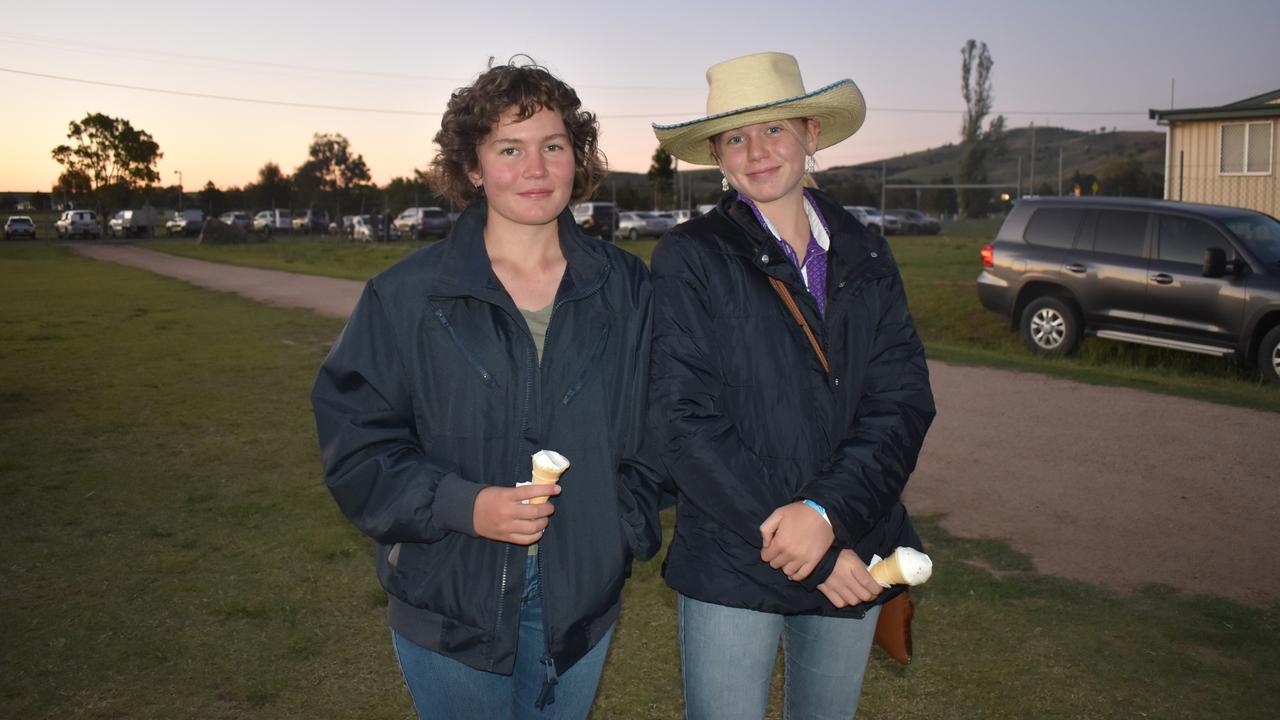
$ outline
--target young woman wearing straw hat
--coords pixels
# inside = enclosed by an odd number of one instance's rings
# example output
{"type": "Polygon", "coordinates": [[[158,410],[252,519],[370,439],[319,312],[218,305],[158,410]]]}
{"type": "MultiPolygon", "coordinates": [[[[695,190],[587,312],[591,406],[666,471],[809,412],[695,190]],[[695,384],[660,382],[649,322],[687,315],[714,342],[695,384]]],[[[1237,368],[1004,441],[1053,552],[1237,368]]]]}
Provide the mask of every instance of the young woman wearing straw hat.
{"type": "Polygon", "coordinates": [[[872,556],[920,543],[900,499],[935,411],[922,346],[907,308],[903,284],[885,239],[867,231],[832,199],[812,188],[813,154],[854,134],[865,118],[864,99],[853,81],[843,80],[807,93],[794,57],[766,52],[726,61],[708,69],[708,115],[697,121],[654,127],[663,148],[686,162],[720,166],[726,191],[714,211],[678,226],[663,237],[652,256],[655,304],[650,416],[664,463],[677,485],[677,524],[663,573],[677,593],[687,719],[763,717],[779,637],[786,657],[785,709],[788,718],[851,718],[856,708],[880,604],[901,589],[884,590],[865,569],[872,556]]]}
{"type": "Polygon", "coordinates": [[[388,616],[398,663],[420,717],[481,720],[588,717],[602,670],[632,558],[654,555],[660,544],[657,473],[639,458],[645,428],[652,291],[641,260],[581,232],[566,205],[589,196],[605,175],[595,120],[569,86],[536,64],[492,67],[452,96],[442,120],[432,178],[435,189],[466,207],[447,239],[409,255],[371,281],[317,376],[313,398],[328,488],[351,522],[374,540],[378,577],[388,596],[388,616]],[[571,461],[558,484],[518,486],[531,478],[531,456],[541,448],[557,450],[571,461]]]}

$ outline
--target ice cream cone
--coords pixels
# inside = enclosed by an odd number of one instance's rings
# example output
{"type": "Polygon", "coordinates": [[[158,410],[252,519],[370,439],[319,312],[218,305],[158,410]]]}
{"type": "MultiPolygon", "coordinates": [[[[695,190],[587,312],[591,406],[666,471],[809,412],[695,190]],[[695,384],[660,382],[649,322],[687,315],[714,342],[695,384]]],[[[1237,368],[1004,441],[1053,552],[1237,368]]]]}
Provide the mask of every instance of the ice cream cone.
{"type": "Polygon", "coordinates": [[[911,585],[920,585],[931,577],[932,563],[927,555],[909,547],[899,547],[889,557],[870,567],[870,573],[877,582],[887,586],[900,584],[911,585]]]}
{"type": "MultiPolygon", "coordinates": [[[[531,457],[532,472],[531,481],[535,484],[553,484],[558,482],[562,473],[569,467],[570,463],[563,455],[551,450],[541,450],[531,457]]],[[[530,504],[541,504],[547,502],[547,495],[529,499],[530,504]]]]}

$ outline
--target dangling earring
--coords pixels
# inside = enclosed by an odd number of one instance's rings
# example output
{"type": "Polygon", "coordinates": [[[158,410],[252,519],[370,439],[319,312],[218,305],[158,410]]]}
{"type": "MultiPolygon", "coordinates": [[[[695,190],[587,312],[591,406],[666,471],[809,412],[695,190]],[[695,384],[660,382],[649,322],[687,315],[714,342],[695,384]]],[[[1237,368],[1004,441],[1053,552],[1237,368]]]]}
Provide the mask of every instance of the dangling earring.
{"type": "Polygon", "coordinates": [[[806,156],[805,167],[805,173],[809,175],[814,175],[817,170],[816,158],[812,155],[806,156]]]}
{"type": "Polygon", "coordinates": [[[722,191],[726,192],[730,190],[730,185],[727,177],[722,175],[722,184],[721,182],[722,191]]]}

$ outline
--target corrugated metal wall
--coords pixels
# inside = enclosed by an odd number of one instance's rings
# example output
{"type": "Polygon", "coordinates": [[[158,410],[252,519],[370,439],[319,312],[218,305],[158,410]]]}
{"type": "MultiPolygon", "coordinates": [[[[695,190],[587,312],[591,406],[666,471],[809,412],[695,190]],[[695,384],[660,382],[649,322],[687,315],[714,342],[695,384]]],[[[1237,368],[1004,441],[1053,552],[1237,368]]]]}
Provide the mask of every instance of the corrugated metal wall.
{"type": "Polygon", "coordinates": [[[1219,175],[1220,128],[1224,121],[1193,121],[1172,123],[1166,170],[1166,199],[1242,207],[1267,213],[1280,218],[1280,139],[1276,136],[1280,128],[1280,117],[1272,120],[1272,153],[1271,172],[1267,175],[1219,175]]]}

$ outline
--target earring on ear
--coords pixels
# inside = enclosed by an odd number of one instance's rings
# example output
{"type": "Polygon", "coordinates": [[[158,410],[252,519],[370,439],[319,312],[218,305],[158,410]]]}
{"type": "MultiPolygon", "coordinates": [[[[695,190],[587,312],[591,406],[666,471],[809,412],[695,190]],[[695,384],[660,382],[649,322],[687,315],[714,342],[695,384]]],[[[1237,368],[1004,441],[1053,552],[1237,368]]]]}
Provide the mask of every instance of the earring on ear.
{"type": "Polygon", "coordinates": [[[721,182],[722,191],[726,192],[730,190],[730,185],[727,177],[722,175],[722,184],[721,182]]]}
{"type": "Polygon", "coordinates": [[[806,156],[805,167],[805,173],[809,175],[814,175],[817,170],[816,158],[812,155],[806,156]]]}

